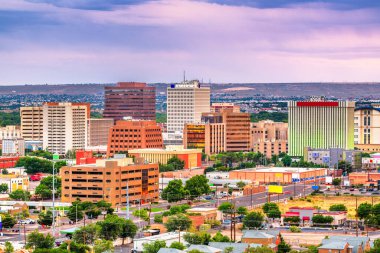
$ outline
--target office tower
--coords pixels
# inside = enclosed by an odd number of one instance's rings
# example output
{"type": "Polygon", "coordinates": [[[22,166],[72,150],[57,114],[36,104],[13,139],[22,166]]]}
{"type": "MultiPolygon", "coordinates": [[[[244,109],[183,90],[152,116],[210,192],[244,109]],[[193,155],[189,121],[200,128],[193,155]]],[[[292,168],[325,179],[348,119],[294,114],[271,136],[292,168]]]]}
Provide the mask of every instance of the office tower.
{"type": "Polygon", "coordinates": [[[126,153],[129,149],[152,148],[163,148],[162,132],[161,127],[157,125],[155,121],[143,121],[128,119],[130,120],[123,120],[117,121],[115,126],[112,127],[109,131],[109,139],[107,149],[107,157],[111,157],[119,153],[126,153]]]}
{"type": "Polygon", "coordinates": [[[90,115],[90,103],[69,103],[65,102],[59,103],[55,102],[43,103],[43,148],[48,150],[53,153],[57,153],[61,155],[65,155],[67,151],[72,150],[85,149],[87,142],[87,121],[90,115]]]}
{"type": "Polygon", "coordinates": [[[233,104],[235,103],[212,103],[211,105],[210,112],[220,112],[227,109],[227,110],[231,110],[233,112],[240,112],[240,106],[236,105],[233,104]]]}
{"type": "Polygon", "coordinates": [[[0,140],[4,139],[15,138],[21,138],[22,135],[21,134],[20,126],[12,125],[6,125],[8,126],[0,127],[0,140]]]}
{"type": "Polygon", "coordinates": [[[178,84],[174,84],[170,85],[167,89],[167,131],[170,133],[182,133],[184,128],[185,123],[200,123],[201,119],[202,113],[206,112],[210,112],[210,87],[201,87],[201,84],[196,80],[193,81],[188,81],[178,84]]]}
{"type": "Polygon", "coordinates": [[[255,152],[259,152],[265,155],[270,159],[273,155],[277,155],[283,152],[286,153],[289,151],[287,150],[288,144],[288,124],[281,122],[274,122],[270,120],[265,120],[255,123],[251,123],[251,151],[255,152]]]}
{"type": "Polygon", "coordinates": [[[87,146],[91,147],[102,146],[106,146],[108,143],[108,136],[110,128],[114,125],[114,120],[111,118],[103,118],[99,119],[91,118],[92,119],[88,119],[88,137],[87,146]]]}
{"type": "Polygon", "coordinates": [[[25,143],[24,139],[15,137],[16,138],[6,138],[2,139],[2,156],[24,156],[25,154],[25,143]]]}
{"type": "Polygon", "coordinates": [[[204,145],[204,150],[207,155],[223,152],[250,151],[250,117],[249,113],[234,112],[231,110],[224,110],[219,113],[202,113],[202,123],[198,124],[186,124],[184,130],[184,139],[183,143],[186,148],[201,147],[204,145]]]}
{"type": "Polygon", "coordinates": [[[354,149],[354,112],[355,102],[345,101],[325,101],[324,98],[313,98],[308,101],[292,101],[288,102],[289,117],[288,134],[289,155],[294,156],[302,156],[305,147],[318,148],[326,149],[331,147],[347,149],[354,149]]]}
{"type": "Polygon", "coordinates": [[[23,137],[25,141],[41,141],[42,143],[43,137],[43,111],[42,107],[21,107],[20,109],[21,131],[22,137],[23,137]]]}
{"type": "Polygon", "coordinates": [[[96,202],[104,200],[112,204],[113,207],[121,207],[126,205],[127,199],[127,184],[128,186],[128,198],[130,203],[147,203],[158,200],[159,192],[158,177],[159,175],[158,164],[145,163],[144,159],[138,158],[134,162],[132,158],[122,158],[118,159],[98,159],[95,164],[87,165],[66,166],[61,168],[60,173],[62,180],[62,202],[66,202],[71,203],[79,198],[82,201],[87,201],[96,202]]]}
{"type": "Polygon", "coordinates": [[[115,86],[105,86],[105,101],[104,110],[103,114],[104,118],[112,118],[116,121],[117,120],[121,120],[125,117],[132,117],[133,119],[148,120],[156,120],[155,111],[155,97],[156,99],[155,91],[155,87],[149,87],[146,83],[130,82],[120,82],[115,86]]]}
{"type": "Polygon", "coordinates": [[[367,152],[380,152],[380,104],[373,104],[371,105],[367,105],[356,108],[354,114],[354,144],[357,149],[367,152]]]}

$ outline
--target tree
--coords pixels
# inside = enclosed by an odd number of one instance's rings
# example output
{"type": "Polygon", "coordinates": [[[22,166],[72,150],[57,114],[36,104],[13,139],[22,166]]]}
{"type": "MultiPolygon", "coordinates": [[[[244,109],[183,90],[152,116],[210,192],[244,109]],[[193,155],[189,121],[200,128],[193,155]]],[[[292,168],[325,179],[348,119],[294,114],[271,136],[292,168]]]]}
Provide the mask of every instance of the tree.
{"type": "MultiPolygon", "coordinates": [[[[41,198],[45,199],[52,198],[53,182],[53,176],[47,176],[41,180],[39,186],[36,187],[36,193],[38,196],[39,194],[41,198]]],[[[57,198],[61,193],[61,187],[62,183],[61,182],[61,178],[57,176],[55,176],[54,179],[54,186],[56,194],[55,195],[57,198]]]]}
{"type": "Polygon", "coordinates": [[[167,163],[168,165],[172,165],[174,168],[174,170],[183,170],[185,165],[185,162],[177,157],[178,156],[173,156],[173,157],[169,159],[167,163]]]}
{"type": "Polygon", "coordinates": [[[120,218],[121,224],[120,233],[119,237],[123,238],[122,239],[122,245],[124,245],[124,242],[125,238],[134,238],[137,232],[138,228],[132,220],[120,218]]]}
{"type": "Polygon", "coordinates": [[[121,218],[120,218],[116,215],[107,215],[105,219],[102,221],[98,221],[97,224],[100,228],[99,232],[100,238],[107,240],[113,241],[117,239],[121,233],[121,218]]]}
{"type": "Polygon", "coordinates": [[[233,247],[226,247],[223,251],[223,253],[233,253],[234,249],[233,247]]]}
{"type": "Polygon", "coordinates": [[[208,245],[211,239],[211,235],[209,233],[203,232],[199,232],[195,233],[186,233],[183,238],[184,238],[185,241],[190,244],[197,244],[208,245]]]}
{"type": "Polygon", "coordinates": [[[93,249],[94,249],[94,253],[114,252],[114,248],[113,243],[112,241],[102,240],[96,240],[93,249]]]}
{"type": "Polygon", "coordinates": [[[163,215],[159,214],[156,214],[154,217],[154,222],[157,223],[161,223],[159,224],[163,223],[163,215]]]}
{"type": "Polygon", "coordinates": [[[9,214],[4,214],[6,215],[2,215],[2,224],[4,228],[13,228],[14,226],[17,222],[15,218],[9,214]]]}
{"type": "Polygon", "coordinates": [[[133,211],[132,215],[133,214],[136,217],[138,217],[144,220],[145,221],[149,221],[150,217],[149,218],[148,211],[145,209],[142,209],[138,210],[133,211]]]}
{"type": "Polygon", "coordinates": [[[190,194],[190,198],[193,199],[198,197],[204,194],[208,194],[211,190],[208,182],[209,180],[203,175],[196,175],[186,181],[185,190],[187,190],[190,194]]]}
{"type": "Polygon", "coordinates": [[[372,211],[372,205],[370,203],[364,202],[366,203],[362,203],[358,206],[357,213],[359,218],[362,219],[367,219],[370,215],[372,211]]]}
{"type": "Polygon", "coordinates": [[[167,229],[169,232],[179,230],[183,231],[189,229],[191,226],[192,222],[190,218],[183,214],[177,214],[177,215],[169,217],[168,221],[164,224],[167,229]]]}
{"type": "Polygon", "coordinates": [[[230,213],[234,210],[235,206],[230,202],[224,202],[220,204],[218,208],[218,210],[224,213],[230,213]]]}
{"type": "MultiPolygon", "coordinates": [[[[86,253],[90,252],[90,248],[88,245],[75,243],[76,242],[72,241],[67,243],[65,242],[60,245],[59,249],[60,249],[65,251],[59,251],[59,253],[66,253],[70,252],[81,253],[86,253]]],[[[50,249],[47,252],[43,251],[43,253],[50,253],[55,251],[56,249],[50,249]]],[[[35,253],[34,251],[33,253],[35,253]]]]}
{"type": "Polygon", "coordinates": [[[329,207],[329,211],[347,211],[347,207],[343,204],[334,204],[329,207]]]}
{"type": "Polygon", "coordinates": [[[242,181],[240,181],[236,183],[236,185],[239,189],[243,189],[246,185],[247,184],[242,181]]]}
{"type": "Polygon", "coordinates": [[[248,209],[246,207],[242,206],[241,206],[237,208],[237,213],[240,215],[244,215],[248,214],[248,209]]]}
{"type": "Polygon", "coordinates": [[[285,167],[289,167],[291,165],[292,161],[291,157],[289,155],[285,155],[281,160],[282,164],[283,163],[285,167]]]}
{"type": "Polygon", "coordinates": [[[182,181],[183,180],[177,179],[175,180],[171,180],[168,185],[162,192],[161,197],[162,195],[162,199],[167,200],[169,203],[174,202],[176,202],[185,199],[185,197],[188,193],[183,186],[182,181]]]}
{"type": "Polygon", "coordinates": [[[285,242],[281,234],[280,235],[280,243],[278,244],[278,248],[277,253],[286,253],[290,251],[291,251],[291,246],[285,242]]]}
{"type": "Polygon", "coordinates": [[[263,211],[267,216],[269,218],[280,218],[281,216],[281,210],[280,212],[279,207],[276,203],[268,202],[270,203],[265,203],[263,207],[263,211]]]}
{"type": "Polygon", "coordinates": [[[75,231],[72,237],[73,241],[75,241],[75,243],[82,244],[92,244],[95,242],[99,235],[99,233],[100,227],[95,224],[89,224],[89,225],[81,227],[75,231]]]}
{"type": "Polygon", "coordinates": [[[197,249],[193,249],[187,252],[188,253],[203,253],[203,252],[197,249]]]}
{"type": "Polygon", "coordinates": [[[8,253],[12,253],[14,252],[14,248],[11,242],[7,241],[6,241],[4,245],[5,247],[5,251],[3,252],[8,253]]]}
{"type": "Polygon", "coordinates": [[[9,173],[10,172],[6,169],[2,169],[2,171],[1,171],[3,175],[8,175],[9,173]]]}
{"type": "Polygon", "coordinates": [[[35,190],[35,194],[40,196],[41,199],[48,199],[52,198],[52,190],[50,189],[45,185],[40,183],[36,188],[35,190]]]}
{"type": "Polygon", "coordinates": [[[258,212],[250,212],[250,213],[246,215],[243,219],[243,223],[244,227],[249,228],[257,228],[261,227],[263,220],[264,222],[264,217],[262,213],[258,212]]]}
{"type": "Polygon", "coordinates": [[[314,225],[323,224],[331,224],[333,222],[334,218],[330,216],[324,216],[320,214],[318,214],[313,216],[312,221],[314,225]]]}
{"type": "Polygon", "coordinates": [[[172,245],[171,243],[170,248],[178,249],[179,250],[184,250],[185,248],[185,247],[182,243],[178,242],[174,241],[176,242],[172,242],[172,245]]]}
{"type": "Polygon", "coordinates": [[[230,242],[230,240],[228,236],[224,236],[219,230],[212,238],[211,241],[216,242],[230,242]]]}
{"type": "Polygon", "coordinates": [[[44,234],[38,232],[38,230],[35,230],[27,236],[27,242],[26,246],[27,248],[40,249],[51,249],[54,247],[55,239],[54,237],[49,234],[44,235],[44,234]]]}
{"type": "Polygon", "coordinates": [[[336,188],[341,185],[341,179],[339,178],[334,178],[332,182],[332,183],[334,186],[336,188]]]}
{"type": "Polygon", "coordinates": [[[81,206],[76,203],[77,202],[73,202],[73,204],[69,209],[67,213],[67,217],[73,222],[77,222],[83,219],[84,215],[84,213],[81,206]]]}
{"type": "Polygon", "coordinates": [[[49,210],[45,212],[41,212],[38,216],[38,224],[45,226],[51,226],[53,222],[53,215],[52,211],[49,210]]]}
{"type": "Polygon", "coordinates": [[[18,189],[14,191],[9,194],[9,197],[14,200],[22,200],[26,201],[30,199],[30,195],[31,196],[29,191],[25,191],[21,189],[18,189]]]}
{"type": "MultiPolygon", "coordinates": [[[[107,213],[112,209],[113,211],[112,207],[112,204],[108,202],[104,201],[106,200],[102,200],[98,202],[97,201],[96,206],[103,212],[107,212],[107,213]]],[[[110,212],[113,213],[113,212],[114,211],[110,212]]],[[[105,219],[105,214],[104,217],[105,219]]]]}
{"type": "Polygon", "coordinates": [[[0,193],[4,193],[8,192],[8,184],[4,183],[3,183],[1,184],[0,185],[0,193]]]}
{"type": "Polygon", "coordinates": [[[340,161],[339,161],[338,165],[338,169],[342,170],[345,174],[353,172],[352,171],[352,164],[346,161],[342,161],[344,160],[340,161]]]}
{"type": "Polygon", "coordinates": [[[143,244],[143,253],[156,253],[162,248],[166,248],[166,242],[161,240],[156,240],[156,241],[149,243],[147,243],[143,244]]]}
{"type": "Polygon", "coordinates": [[[273,253],[273,250],[270,248],[266,246],[261,246],[263,247],[252,247],[248,248],[248,251],[246,252],[251,253],[273,253]]]}

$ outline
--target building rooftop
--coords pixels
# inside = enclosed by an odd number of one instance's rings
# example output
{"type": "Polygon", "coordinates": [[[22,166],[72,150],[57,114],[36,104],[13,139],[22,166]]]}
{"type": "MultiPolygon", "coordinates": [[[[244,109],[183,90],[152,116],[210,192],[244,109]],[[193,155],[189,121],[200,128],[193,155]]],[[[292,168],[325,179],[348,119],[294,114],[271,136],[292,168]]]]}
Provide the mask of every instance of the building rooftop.
{"type": "Polygon", "coordinates": [[[305,168],[287,167],[260,167],[258,168],[250,168],[238,170],[240,172],[273,172],[282,173],[286,172],[293,173],[297,173],[311,171],[325,169],[327,168],[305,168]]]}
{"type": "Polygon", "coordinates": [[[242,238],[257,238],[261,239],[272,238],[276,237],[279,233],[279,231],[277,230],[267,230],[263,231],[255,230],[243,230],[243,233],[242,238]]]}
{"type": "Polygon", "coordinates": [[[172,248],[162,248],[157,252],[160,253],[185,253],[185,251],[180,250],[172,248]]]}
{"type": "Polygon", "coordinates": [[[345,249],[347,242],[343,241],[329,241],[328,243],[321,245],[323,246],[318,247],[318,249],[332,249],[341,250],[345,249]]]}
{"type": "Polygon", "coordinates": [[[190,245],[190,246],[187,250],[189,251],[194,250],[198,250],[203,253],[217,253],[222,252],[222,250],[218,248],[210,247],[212,246],[202,245],[190,245]]]}
{"type": "MultiPolygon", "coordinates": [[[[178,238],[178,233],[176,232],[167,232],[169,233],[164,233],[157,235],[150,236],[141,238],[137,238],[133,240],[135,241],[149,241],[164,240],[164,241],[178,238]]],[[[186,232],[181,232],[181,236],[182,238],[185,233],[186,235],[186,232]]]]}
{"type": "Polygon", "coordinates": [[[202,212],[212,211],[216,211],[219,209],[215,208],[211,208],[201,207],[197,207],[195,208],[191,208],[186,211],[189,212],[200,212],[204,211],[202,212]]]}
{"type": "Polygon", "coordinates": [[[232,253],[240,253],[245,252],[245,251],[248,247],[252,248],[261,247],[262,245],[263,244],[259,244],[251,243],[253,244],[243,243],[224,242],[211,242],[210,241],[209,246],[222,250],[223,253],[225,249],[230,247],[234,249],[233,250],[232,253]]]}

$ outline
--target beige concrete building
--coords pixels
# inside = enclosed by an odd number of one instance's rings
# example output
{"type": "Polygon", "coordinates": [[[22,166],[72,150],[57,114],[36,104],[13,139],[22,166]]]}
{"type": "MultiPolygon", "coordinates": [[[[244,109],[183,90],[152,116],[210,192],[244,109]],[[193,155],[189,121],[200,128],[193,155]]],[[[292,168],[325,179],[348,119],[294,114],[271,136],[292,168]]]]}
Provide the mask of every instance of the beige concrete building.
{"type": "Polygon", "coordinates": [[[0,140],[7,139],[17,138],[21,138],[22,135],[21,134],[20,126],[12,125],[8,125],[4,127],[0,127],[0,140]]]}
{"type": "Polygon", "coordinates": [[[302,156],[305,147],[318,148],[326,149],[331,147],[342,148],[348,150],[354,149],[354,112],[355,102],[347,101],[327,101],[322,98],[313,98],[308,101],[290,101],[288,104],[289,115],[288,134],[289,155],[294,156],[302,156]]]}
{"type": "Polygon", "coordinates": [[[43,149],[46,149],[53,153],[57,153],[63,155],[70,150],[75,150],[84,149],[87,145],[87,123],[90,113],[90,103],[49,103],[51,102],[43,104],[43,149]]]}
{"type": "Polygon", "coordinates": [[[43,139],[43,111],[42,107],[21,107],[20,110],[21,130],[21,134],[25,141],[42,141],[43,139]]]}
{"type": "Polygon", "coordinates": [[[0,175],[0,184],[7,184],[8,188],[8,192],[13,192],[13,191],[21,189],[21,190],[28,191],[29,189],[29,177],[26,175],[21,175],[9,174],[7,175],[0,175]]]}
{"type": "Polygon", "coordinates": [[[25,143],[24,139],[20,138],[7,138],[2,140],[2,156],[7,156],[5,157],[12,156],[24,156],[25,154],[25,143]]]}
{"type": "Polygon", "coordinates": [[[66,166],[61,168],[60,172],[62,180],[62,202],[66,202],[70,203],[79,198],[83,201],[97,202],[101,200],[105,200],[113,205],[113,207],[121,207],[126,205],[127,199],[127,185],[128,187],[129,203],[145,203],[158,200],[159,190],[158,179],[159,173],[158,168],[158,164],[145,163],[143,159],[136,159],[135,164],[132,158],[123,158],[119,159],[109,159],[97,160],[95,164],[87,164],[72,166],[66,166]]]}
{"type": "Polygon", "coordinates": [[[251,138],[250,147],[251,151],[255,152],[259,152],[265,154],[269,159],[273,155],[277,155],[283,152],[287,154],[288,148],[288,124],[281,122],[274,122],[270,120],[266,120],[255,123],[251,123],[251,138]]]}
{"type": "Polygon", "coordinates": [[[108,137],[110,128],[114,126],[114,120],[111,118],[104,118],[98,119],[90,118],[92,119],[88,119],[88,135],[87,146],[91,147],[102,146],[106,146],[108,143],[108,137]]]}
{"type": "Polygon", "coordinates": [[[369,152],[378,152],[380,149],[380,104],[374,104],[370,105],[366,105],[361,107],[356,108],[354,114],[354,141],[355,147],[362,151],[369,152]]]}
{"type": "Polygon", "coordinates": [[[167,164],[169,159],[175,156],[179,158],[180,160],[184,161],[184,169],[189,169],[196,168],[201,166],[202,150],[200,149],[186,149],[182,146],[166,146],[166,149],[160,149],[158,148],[154,149],[150,148],[140,149],[134,149],[128,150],[128,155],[136,157],[141,157],[148,161],[152,163],[167,164]]]}
{"type": "Polygon", "coordinates": [[[175,84],[171,85],[167,88],[167,131],[171,133],[178,132],[182,133],[186,123],[200,123],[201,119],[202,113],[206,112],[210,112],[210,87],[201,87],[200,81],[194,80],[192,81],[187,81],[179,84],[175,84]]]}
{"type": "Polygon", "coordinates": [[[233,104],[235,103],[212,103],[211,105],[210,112],[217,112],[217,113],[227,109],[233,112],[240,112],[240,106],[236,105],[233,104]]]}

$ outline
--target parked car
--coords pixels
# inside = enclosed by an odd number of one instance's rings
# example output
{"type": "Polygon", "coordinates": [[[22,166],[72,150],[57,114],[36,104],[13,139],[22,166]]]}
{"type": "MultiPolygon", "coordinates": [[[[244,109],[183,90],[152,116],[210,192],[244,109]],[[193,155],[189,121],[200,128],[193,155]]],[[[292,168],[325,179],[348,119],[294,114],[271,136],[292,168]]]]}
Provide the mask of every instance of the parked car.
{"type": "Polygon", "coordinates": [[[19,224],[34,224],[37,222],[35,220],[28,218],[28,219],[21,220],[20,219],[19,224]]]}

